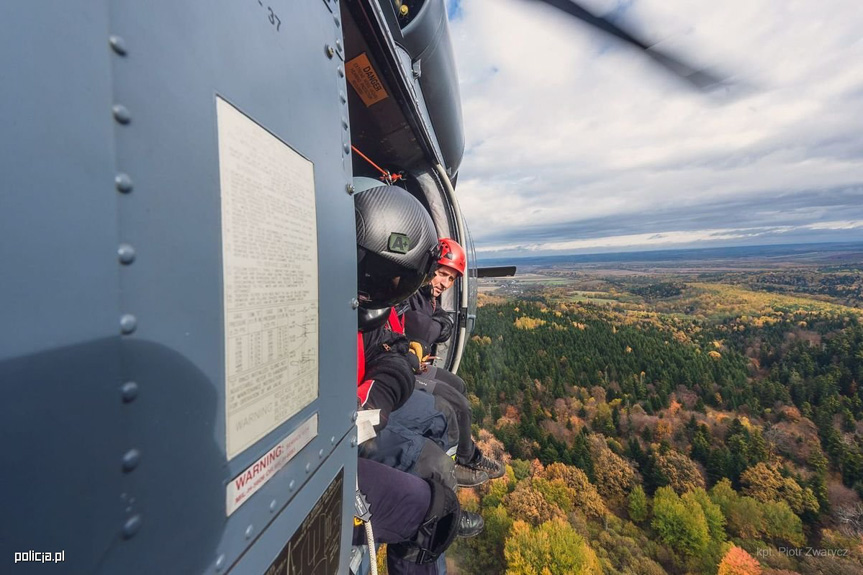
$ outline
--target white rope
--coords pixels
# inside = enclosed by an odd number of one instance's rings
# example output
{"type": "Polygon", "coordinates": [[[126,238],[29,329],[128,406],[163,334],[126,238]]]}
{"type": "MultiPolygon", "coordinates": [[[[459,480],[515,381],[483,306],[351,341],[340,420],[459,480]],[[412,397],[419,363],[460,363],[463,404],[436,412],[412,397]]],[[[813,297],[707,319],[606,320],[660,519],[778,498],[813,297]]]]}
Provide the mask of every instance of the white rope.
{"type": "Polygon", "coordinates": [[[371,522],[370,520],[365,522],[365,528],[369,550],[370,566],[370,571],[371,575],[378,575],[377,568],[377,562],[376,551],[371,522]]]}

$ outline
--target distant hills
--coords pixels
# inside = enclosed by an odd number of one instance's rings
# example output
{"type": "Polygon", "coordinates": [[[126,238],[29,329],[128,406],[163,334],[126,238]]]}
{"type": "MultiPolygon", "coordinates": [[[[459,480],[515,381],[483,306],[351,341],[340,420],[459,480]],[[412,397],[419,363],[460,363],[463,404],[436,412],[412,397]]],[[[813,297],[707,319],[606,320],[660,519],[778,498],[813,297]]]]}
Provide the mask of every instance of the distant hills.
{"type": "Polygon", "coordinates": [[[773,258],[817,260],[834,263],[838,260],[852,259],[863,260],[863,242],[844,242],[840,243],[817,243],[709,248],[697,248],[586,254],[577,254],[531,257],[503,258],[486,258],[478,257],[479,265],[484,266],[515,265],[542,266],[573,264],[655,262],[758,259],[773,258]]]}

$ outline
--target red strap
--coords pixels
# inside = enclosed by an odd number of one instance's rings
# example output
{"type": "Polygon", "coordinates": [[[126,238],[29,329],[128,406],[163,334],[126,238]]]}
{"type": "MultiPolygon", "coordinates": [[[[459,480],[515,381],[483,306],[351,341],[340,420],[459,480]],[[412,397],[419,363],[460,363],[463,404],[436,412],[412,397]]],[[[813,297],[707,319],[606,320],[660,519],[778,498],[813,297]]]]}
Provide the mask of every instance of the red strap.
{"type": "Polygon", "coordinates": [[[365,406],[369,396],[371,390],[375,380],[366,380],[358,386],[357,391],[357,395],[360,401],[361,406],[365,406]]]}
{"type": "Polygon", "coordinates": [[[365,374],[365,367],[364,344],[362,332],[358,332],[357,347],[357,384],[358,386],[363,382],[365,374]]]}
{"type": "Polygon", "coordinates": [[[390,314],[388,319],[388,323],[391,330],[397,333],[404,335],[405,331],[404,326],[404,319],[399,317],[394,307],[390,309],[390,314]]]}

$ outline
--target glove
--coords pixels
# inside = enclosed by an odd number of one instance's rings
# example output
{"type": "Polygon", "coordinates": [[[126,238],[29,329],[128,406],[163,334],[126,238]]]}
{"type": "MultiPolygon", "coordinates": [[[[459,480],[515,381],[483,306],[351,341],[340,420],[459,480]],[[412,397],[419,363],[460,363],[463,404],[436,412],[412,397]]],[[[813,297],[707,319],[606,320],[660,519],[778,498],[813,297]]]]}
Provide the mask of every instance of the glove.
{"type": "Polygon", "coordinates": [[[440,333],[435,343],[441,343],[447,341],[451,337],[454,327],[454,322],[450,313],[438,307],[433,314],[432,319],[434,321],[440,326],[440,333]]]}
{"type": "Polygon", "coordinates": [[[411,341],[409,344],[410,350],[409,348],[409,353],[411,353],[420,359],[424,360],[427,355],[423,347],[422,343],[415,341],[411,341]]]}

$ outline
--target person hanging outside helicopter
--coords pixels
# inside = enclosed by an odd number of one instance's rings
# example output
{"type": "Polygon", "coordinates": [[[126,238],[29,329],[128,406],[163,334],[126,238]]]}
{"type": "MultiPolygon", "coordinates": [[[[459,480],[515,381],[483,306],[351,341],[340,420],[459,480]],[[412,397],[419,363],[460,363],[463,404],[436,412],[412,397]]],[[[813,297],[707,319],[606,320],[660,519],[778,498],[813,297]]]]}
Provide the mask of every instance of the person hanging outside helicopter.
{"type": "Polygon", "coordinates": [[[466,388],[463,380],[456,375],[430,364],[436,344],[445,342],[450,338],[453,328],[452,317],[440,306],[439,297],[455,283],[456,279],[464,275],[466,268],[466,255],[462,246],[451,238],[439,239],[439,254],[432,279],[399,307],[403,320],[404,330],[418,356],[424,360],[424,368],[416,377],[416,387],[443,399],[453,407],[458,427],[458,444],[456,452],[456,473],[461,476],[473,473],[485,473],[490,479],[504,476],[505,469],[502,464],[483,455],[471,436],[471,410],[465,395],[466,388]]]}
{"type": "MultiPolygon", "coordinates": [[[[362,459],[358,462],[358,491],[366,497],[372,521],[378,534],[375,543],[389,543],[388,568],[392,575],[412,573],[434,575],[437,571],[435,561],[457,536],[474,536],[482,530],[483,522],[480,515],[462,511],[452,488],[433,478],[420,478],[376,462],[362,459]]],[[[436,244],[433,224],[419,201],[400,188],[380,185],[355,195],[358,256],[358,299],[363,310],[387,310],[411,295],[430,276],[436,244]]],[[[361,409],[380,409],[380,423],[374,427],[379,432],[385,429],[393,416],[409,399],[415,390],[414,370],[419,364],[412,365],[406,339],[400,334],[387,334],[364,337],[364,331],[358,331],[358,401],[361,409]]],[[[365,534],[355,528],[354,543],[363,543],[365,534]]],[[[368,322],[383,314],[369,314],[368,322]]]]}

